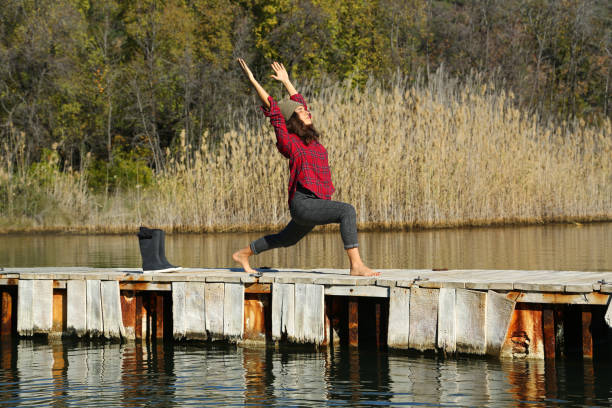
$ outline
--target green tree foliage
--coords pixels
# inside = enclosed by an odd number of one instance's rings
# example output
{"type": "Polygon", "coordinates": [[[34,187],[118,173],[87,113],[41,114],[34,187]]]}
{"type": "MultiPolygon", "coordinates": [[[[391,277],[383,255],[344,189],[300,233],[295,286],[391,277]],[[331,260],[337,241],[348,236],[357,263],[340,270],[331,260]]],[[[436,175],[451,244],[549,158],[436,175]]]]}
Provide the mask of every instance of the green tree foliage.
{"type": "Polygon", "coordinates": [[[128,159],[140,163],[144,160],[153,169],[163,169],[169,153],[177,150],[177,144],[199,146],[205,134],[211,135],[208,142],[214,144],[216,135],[254,108],[246,96],[250,94],[233,59],[244,56],[258,77],[267,82],[270,61],[281,60],[297,79],[326,76],[353,80],[358,87],[370,78],[385,78],[397,70],[409,77],[427,76],[441,66],[460,79],[476,72],[514,91],[519,106],[564,118],[579,117],[592,121],[610,114],[611,53],[610,3],[603,0],[357,0],[48,0],[5,0],[0,8],[0,143],[19,131],[26,135],[25,159],[31,163],[41,161],[43,149],[57,144],[60,169],[83,167],[90,152],[99,172],[118,167],[128,159]]]}

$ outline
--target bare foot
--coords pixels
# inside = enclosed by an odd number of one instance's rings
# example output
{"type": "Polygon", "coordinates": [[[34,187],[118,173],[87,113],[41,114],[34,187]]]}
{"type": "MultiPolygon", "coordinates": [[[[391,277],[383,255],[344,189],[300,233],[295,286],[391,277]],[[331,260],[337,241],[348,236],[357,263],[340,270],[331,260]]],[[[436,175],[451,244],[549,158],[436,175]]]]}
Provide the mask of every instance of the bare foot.
{"type": "Polygon", "coordinates": [[[247,273],[256,273],[256,271],[251,268],[248,259],[252,253],[251,249],[248,247],[242,249],[235,252],[232,256],[233,259],[240,264],[247,273]]]}
{"type": "Polygon", "coordinates": [[[355,276],[380,276],[381,274],[380,272],[376,272],[367,267],[365,264],[361,264],[357,266],[352,266],[350,270],[350,275],[355,276]]]}

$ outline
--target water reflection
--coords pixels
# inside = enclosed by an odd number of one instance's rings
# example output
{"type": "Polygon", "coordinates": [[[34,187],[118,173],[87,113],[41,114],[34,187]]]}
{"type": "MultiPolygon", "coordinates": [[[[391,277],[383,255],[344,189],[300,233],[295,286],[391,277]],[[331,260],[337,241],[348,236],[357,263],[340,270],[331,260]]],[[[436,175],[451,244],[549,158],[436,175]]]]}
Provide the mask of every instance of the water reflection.
{"type": "MultiPolygon", "coordinates": [[[[373,268],[391,268],[423,269],[438,268],[463,269],[530,269],[612,271],[612,223],[597,223],[580,226],[559,224],[544,226],[391,232],[359,233],[362,256],[373,268]]],[[[0,237],[0,266],[9,267],[57,266],[140,267],[140,256],[136,236],[5,235],[0,237]]],[[[230,256],[236,249],[259,237],[259,233],[228,233],[224,234],[176,234],[167,236],[166,251],[171,262],[185,266],[200,267],[234,267],[230,256]]],[[[254,258],[253,265],[292,268],[349,268],[339,233],[335,232],[311,233],[294,247],[266,252],[254,258]]]]}
{"type": "Polygon", "coordinates": [[[611,361],[570,360],[553,362],[474,359],[463,358],[443,359],[437,356],[406,353],[384,353],[366,349],[291,350],[267,348],[245,349],[228,345],[155,343],[127,344],[73,342],[6,341],[0,342],[0,406],[97,406],[164,407],[220,405],[233,406],[313,406],[332,405],[369,406],[374,405],[393,406],[408,405],[517,407],[572,405],[607,406],[612,402],[612,379],[607,375],[612,366],[611,361]]]}

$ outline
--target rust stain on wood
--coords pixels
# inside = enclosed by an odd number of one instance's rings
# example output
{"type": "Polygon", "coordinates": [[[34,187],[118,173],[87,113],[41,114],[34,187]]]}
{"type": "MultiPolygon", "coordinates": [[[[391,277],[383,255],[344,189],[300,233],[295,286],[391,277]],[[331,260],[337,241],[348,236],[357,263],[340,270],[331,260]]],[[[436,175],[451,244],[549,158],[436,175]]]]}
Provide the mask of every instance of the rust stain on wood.
{"type": "Polygon", "coordinates": [[[66,289],[53,289],[53,309],[52,313],[53,315],[52,332],[58,333],[62,333],[66,331],[67,317],[66,289]]]}
{"type": "Polygon", "coordinates": [[[130,334],[135,334],[136,328],[136,297],[134,291],[121,291],[121,297],[120,295],[122,318],[123,324],[126,330],[130,334]]]}
{"type": "Polygon", "coordinates": [[[550,359],[554,359],[556,355],[556,341],[555,325],[554,310],[550,308],[543,309],[543,332],[544,346],[545,358],[550,359]]]}
{"type": "Polygon", "coordinates": [[[542,314],[541,305],[535,304],[523,304],[517,304],[512,316],[505,341],[502,347],[501,354],[505,356],[535,358],[544,358],[542,314]]]}
{"type": "Polygon", "coordinates": [[[253,284],[246,284],[245,287],[245,293],[256,293],[266,294],[271,293],[271,284],[251,283],[253,284]]]}
{"type": "Polygon", "coordinates": [[[135,296],[136,300],[135,299],[136,304],[135,311],[135,339],[141,339],[146,336],[146,330],[143,334],[143,313],[146,316],[145,306],[143,300],[143,294],[138,292],[135,296]]]}
{"type": "Polygon", "coordinates": [[[245,295],[244,306],[244,331],[243,335],[245,340],[253,340],[266,341],[266,303],[262,296],[258,296],[252,293],[248,293],[245,295]]]}
{"type": "Polygon", "coordinates": [[[171,291],[171,283],[164,283],[142,282],[120,282],[119,287],[120,285],[120,290],[125,290],[146,291],[171,291]]]}
{"type": "Polygon", "coordinates": [[[587,359],[593,359],[593,343],[591,326],[592,324],[592,312],[590,308],[583,305],[581,314],[582,326],[582,345],[583,357],[587,359]]]}
{"type": "Polygon", "coordinates": [[[506,295],[507,298],[518,302],[529,303],[552,304],[584,304],[607,305],[610,295],[596,292],[588,293],[574,293],[576,294],[558,293],[530,292],[509,291],[506,295]]]}
{"type": "Polygon", "coordinates": [[[348,321],[349,341],[349,345],[356,347],[358,346],[358,301],[351,298],[348,302],[348,321]]]}
{"type": "Polygon", "coordinates": [[[10,336],[13,331],[14,315],[13,300],[13,296],[11,292],[6,288],[2,288],[0,291],[1,300],[0,298],[0,336],[10,336]]]}
{"type": "Polygon", "coordinates": [[[155,313],[154,311],[155,321],[155,334],[156,338],[161,339],[164,337],[164,318],[163,320],[164,314],[164,296],[160,293],[155,293],[153,296],[154,301],[154,305],[155,313]]]}

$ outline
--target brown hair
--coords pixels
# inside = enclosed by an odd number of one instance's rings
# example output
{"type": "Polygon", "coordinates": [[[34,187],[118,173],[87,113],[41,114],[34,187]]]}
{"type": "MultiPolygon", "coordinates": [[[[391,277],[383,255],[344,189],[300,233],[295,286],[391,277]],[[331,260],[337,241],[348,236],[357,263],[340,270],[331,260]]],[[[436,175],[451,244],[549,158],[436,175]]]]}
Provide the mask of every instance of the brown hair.
{"type": "Polygon", "coordinates": [[[319,132],[315,129],[313,125],[305,125],[295,112],[294,112],[286,123],[287,130],[291,133],[295,134],[305,143],[303,144],[309,145],[313,141],[318,141],[320,136],[319,132]]]}

